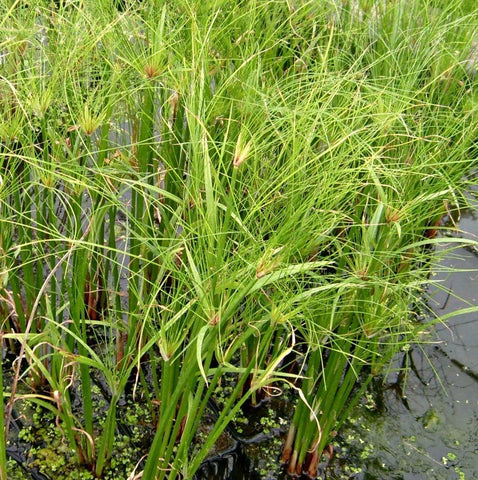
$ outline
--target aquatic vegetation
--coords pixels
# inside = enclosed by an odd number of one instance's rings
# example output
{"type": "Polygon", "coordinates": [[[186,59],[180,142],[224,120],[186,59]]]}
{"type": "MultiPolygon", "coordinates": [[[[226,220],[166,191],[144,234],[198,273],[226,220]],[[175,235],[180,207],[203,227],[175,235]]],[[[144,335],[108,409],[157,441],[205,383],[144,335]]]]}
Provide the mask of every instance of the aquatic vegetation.
{"type": "MultiPolygon", "coordinates": [[[[149,479],[193,478],[217,440],[247,404],[255,405],[288,387],[299,397],[282,457],[290,473],[316,475],[322,452],[372,378],[387,370],[395,353],[422,339],[435,322],[417,318],[420,308],[426,310],[425,291],[436,244],[477,244],[472,240],[437,237],[445,217],[453,218],[466,203],[467,176],[478,166],[473,151],[477,128],[476,72],[473,60],[475,12],[469,3],[353,1],[185,1],[40,1],[2,3],[0,25],[8,34],[1,40],[0,107],[5,121],[0,127],[0,308],[5,369],[0,380],[6,424],[0,438],[7,438],[18,405],[26,397],[50,414],[80,466],[96,478],[106,478],[119,460],[115,453],[124,423],[134,424],[138,419],[123,407],[130,398],[146,409],[142,419],[150,446],[133,471],[149,479]],[[204,417],[213,409],[215,422],[202,444],[195,441],[204,417]],[[215,393],[226,385],[228,393],[217,406],[215,393]]],[[[0,450],[0,478],[6,478],[8,448],[2,440],[0,450]]]]}

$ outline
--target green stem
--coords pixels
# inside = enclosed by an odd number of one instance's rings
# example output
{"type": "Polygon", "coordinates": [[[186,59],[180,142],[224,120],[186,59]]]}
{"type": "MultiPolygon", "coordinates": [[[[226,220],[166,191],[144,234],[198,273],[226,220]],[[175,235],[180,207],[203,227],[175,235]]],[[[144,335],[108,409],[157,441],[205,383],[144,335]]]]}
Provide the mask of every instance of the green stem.
{"type": "MultiPolygon", "coordinates": [[[[6,441],[7,443],[4,421],[5,417],[4,406],[4,400],[3,396],[4,392],[3,387],[3,366],[0,366],[0,480],[7,480],[7,468],[6,445],[6,441]]],[[[0,342],[3,342],[3,338],[0,337],[0,342]]]]}

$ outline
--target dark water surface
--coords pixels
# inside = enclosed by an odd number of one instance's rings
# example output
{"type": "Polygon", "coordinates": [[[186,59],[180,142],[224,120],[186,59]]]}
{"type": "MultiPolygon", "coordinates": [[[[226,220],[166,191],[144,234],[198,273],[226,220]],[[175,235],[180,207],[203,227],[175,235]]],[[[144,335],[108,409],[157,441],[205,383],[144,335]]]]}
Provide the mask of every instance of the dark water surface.
{"type": "MultiPolygon", "coordinates": [[[[322,472],[323,479],[392,480],[463,480],[478,479],[478,312],[451,318],[446,325],[438,324],[436,343],[413,347],[397,361],[397,368],[403,361],[412,366],[403,391],[393,388],[397,375],[391,374],[388,387],[380,386],[368,403],[357,408],[355,418],[342,429],[336,456],[331,466],[322,472]]],[[[432,290],[432,307],[439,316],[478,304],[478,249],[461,248],[448,255],[435,269],[434,280],[439,280],[443,289],[432,290]],[[450,274],[440,272],[450,268],[462,271],[450,274]]],[[[256,444],[255,450],[244,453],[243,447],[217,463],[211,462],[200,480],[248,480],[281,478],[279,474],[267,470],[267,465],[279,466],[268,444],[256,444]]],[[[478,239],[478,213],[467,212],[460,220],[460,236],[478,239]]]]}
{"type": "MultiPolygon", "coordinates": [[[[446,325],[437,325],[438,344],[421,348],[415,347],[409,357],[413,361],[414,371],[410,372],[406,385],[406,399],[402,399],[391,390],[384,390],[382,412],[369,416],[369,423],[358,427],[365,445],[371,445],[372,453],[363,454],[363,473],[351,478],[370,479],[401,479],[405,480],[436,479],[478,479],[478,313],[460,315],[450,319],[446,325]]],[[[436,269],[435,280],[439,279],[444,289],[433,292],[433,309],[440,315],[478,304],[478,250],[462,248],[445,258],[436,269]],[[463,271],[450,274],[440,273],[440,265],[463,271]]],[[[478,216],[476,212],[464,215],[460,222],[461,236],[477,239],[478,234],[478,216]]]]}

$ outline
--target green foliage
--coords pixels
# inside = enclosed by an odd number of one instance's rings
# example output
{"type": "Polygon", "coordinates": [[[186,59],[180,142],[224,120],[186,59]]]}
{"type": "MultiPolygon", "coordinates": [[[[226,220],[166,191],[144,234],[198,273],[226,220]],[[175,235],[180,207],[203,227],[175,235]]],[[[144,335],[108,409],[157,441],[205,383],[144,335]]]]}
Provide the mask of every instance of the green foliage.
{"type": "MultiPolygon", "coordinates": [[[[7,420],[11,420],[20,384],[29,384],[29,397],[54,415],[78,462],[96,478],[105,478],[119,460],[115,454],[125,396],[139,397],[156,432],[142,470],[144,478],[192,478],[216,440],[246,402],[256,402],[274,388],[289,383],[300,397],[283,456],[291,473],[314,475],[322,452],[371,378],[384,371],[399,348],[421,339],[428,326],[416,318],[419,305],[426,309],[424,294],[436,243],[465,243],[435,236],[445,216],[456,214],[466,203],[467,175],[478,167],[472,146],[476,138],[476,12],[464,2],[308,1],[115,1],[1,2],[1,24],[0,109],[5,122],[0,126],[0,306],[3,345],[16,357],[10,394],[4,392],[7,420]],[[213,394],[228,378],[236,379],[207,439],[191,456],[191,446],[213,394]],[[103,406],[96,405],[96,385],[105,390],[103,406]],[[366,378],[357,394],[357,378],[366,378]]],[[[3,446],[0,450],[0,473],[7,463],[3,446]]]]}

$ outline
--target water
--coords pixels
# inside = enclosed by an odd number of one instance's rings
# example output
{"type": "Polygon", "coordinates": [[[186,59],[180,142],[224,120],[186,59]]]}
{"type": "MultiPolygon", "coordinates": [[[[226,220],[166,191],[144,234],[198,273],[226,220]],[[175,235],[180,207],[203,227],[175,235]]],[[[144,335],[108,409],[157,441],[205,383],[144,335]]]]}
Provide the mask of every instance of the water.
{"type": "MultiPolygon", "coordinates": [[[[323,479],[392,480],[463,480],[478,479],[478,312],[451,318],[446,325],[437,324],[435,344],[416,346],[397,360],[397,368],[403,361],[412,366],[403,391],[395,388],[398,375],[391,374],[386,386],[380,383],[367,402],[357,408],[353,419],[342,429],[336,454],[330,466],[322,471],[323,479]]],[[[432,296],[432,307],[439,316],[478,304],[478,250],[461,248],[446,256],[435,268],[434,280],[439,280],[443,288],[429,292],[432,296]],[[439,273],[450,268],[462,271],[451,274],[439,273]]],[[[266,479],[282,478],[271,445],[266,442],[246,451],[227,455],[223,462],[209,468],[201,480],[266,479]],[[266,466],[275,465],[274,471],[268,471],[266,466]]],[[[460,236],[478,239],[478,211],[465,213],[460,220],[460,236]]]]}
{"type": "MultiPolygon", "coordinates": [[[[381,479],[420,480],[478,479],[478,313],[460,315],[450,319],[446,325],[437,325],[437,344],[413,348],[406,359],[413,367],[407,379],[403,398],[398,390],[391,388],[382,389],[369,404],[358,408],[356,421],[346,427],[342,437],[349,445],[349,451],[343,451],[344,462],[329,478],[351,478],[363,480],[381,479]]],[[[435,270],[440,273],[442,267],[463,270],[452,274],[436,273],[433,280],[439,280],[444,288],[430,292],[433,296],[432,307],[439,316],[464,308],[478,304],[478,250],[461,248],[451,255],[447,255],[435,270]]],[[[477,239],[478,233],[478,212],[466,212],[460,220],[460,236],[477,239]]]]}

